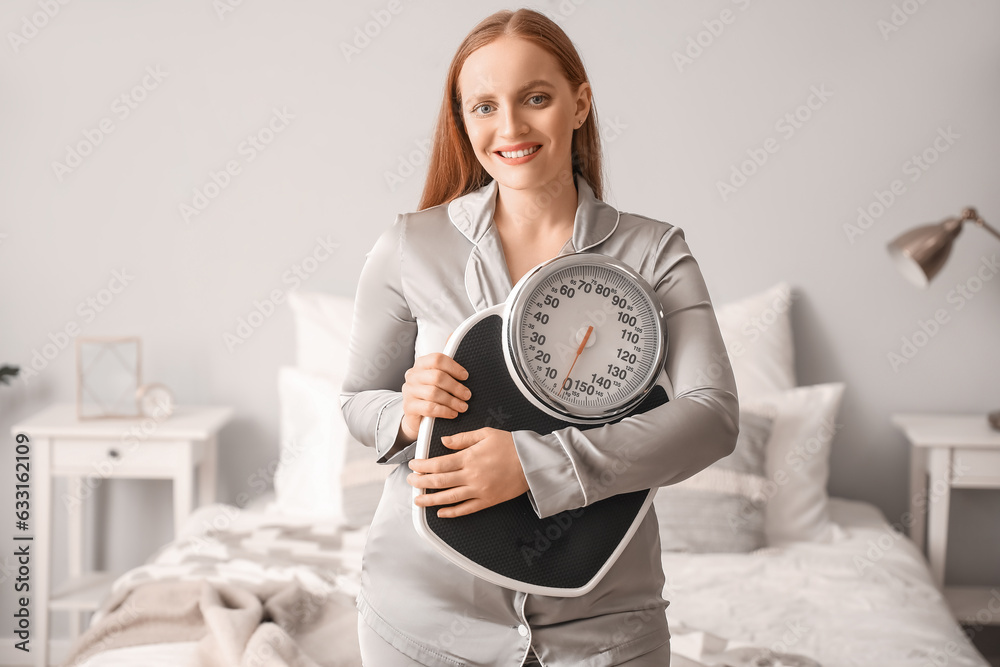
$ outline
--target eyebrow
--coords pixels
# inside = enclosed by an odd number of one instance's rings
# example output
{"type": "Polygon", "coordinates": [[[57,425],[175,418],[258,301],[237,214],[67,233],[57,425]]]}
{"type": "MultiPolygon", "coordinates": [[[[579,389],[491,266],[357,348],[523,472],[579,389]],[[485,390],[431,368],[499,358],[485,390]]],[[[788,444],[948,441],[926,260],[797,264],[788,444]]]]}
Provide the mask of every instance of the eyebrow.
{"type": "MultiPolygon", "coordinates": [[[[519,88],[517,92],[522,93],[532,88],[538,88],[542,87],[555,88],[554,84],[542,79],[536,79],[528,82],[519,88]]],[[[477,102],[489,96],[492,93],[483,93],[485,94],[476,95],[465,101],[462,103],[469,104],[477,102]]]]}

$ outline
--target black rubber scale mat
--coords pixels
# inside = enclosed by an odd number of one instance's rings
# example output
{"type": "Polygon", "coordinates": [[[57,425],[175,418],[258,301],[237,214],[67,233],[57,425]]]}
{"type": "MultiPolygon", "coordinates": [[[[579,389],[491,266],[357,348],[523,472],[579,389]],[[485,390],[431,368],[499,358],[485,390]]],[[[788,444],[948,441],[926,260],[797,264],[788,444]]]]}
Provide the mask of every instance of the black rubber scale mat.
{"type": "MultiPolygon", "coordinates": [[[[498,574],[528,584],[553,588],[577,589],[591,581],[618,548],[648,496],[649,489],[612,496],[587,506],[539,519],[531,506],[527,493],[494,506],[460,517],[438,518],[435,513],[445,504],[422,508],[429,529],[457,552],[474,562],[498,574]]],[[[491,314],[472,327],[460,343],[453,358],[469,372],[469,379],[463,382],[472,392],[467,411],[452,419],[435,418],[429,442],[429,458],[455,453],[440,443],[441,437],[489,426],[507,431],[530,430],[544,435],[571,425],[584,430],[619,421],[629,415],[644,412],[668,402],[663,386],[655,385],[643,401],[629,413],[603,423],[576,424],[558,419],[540,410],[523,396],[508,372],[502,349],[502,317],[491,314]]]]}

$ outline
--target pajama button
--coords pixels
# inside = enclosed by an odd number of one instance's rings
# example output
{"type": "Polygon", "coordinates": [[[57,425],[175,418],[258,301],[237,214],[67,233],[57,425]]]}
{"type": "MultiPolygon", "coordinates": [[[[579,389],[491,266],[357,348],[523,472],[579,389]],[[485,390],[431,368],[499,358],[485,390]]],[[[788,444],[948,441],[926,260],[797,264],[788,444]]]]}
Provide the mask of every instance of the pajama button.
{"type": "Polygon", "coordinates": [[[517,626],[517,629],[519,634],[523,637],[527,636],[528,632],[528,631],[525,625],[521,624],[517,626]]]}

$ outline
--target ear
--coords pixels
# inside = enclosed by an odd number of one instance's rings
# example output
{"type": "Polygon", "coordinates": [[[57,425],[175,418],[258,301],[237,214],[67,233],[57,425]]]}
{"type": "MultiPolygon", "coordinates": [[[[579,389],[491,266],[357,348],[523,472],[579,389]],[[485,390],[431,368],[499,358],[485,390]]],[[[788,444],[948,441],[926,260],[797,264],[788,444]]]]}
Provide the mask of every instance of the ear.
{"type": "Polygon", "coordinates": [[[576,112],[575,117],[584,121],[590,112],[592,101],[592,90],[588,81],[583,81],[577,89],[576,94],[576,112]]]}

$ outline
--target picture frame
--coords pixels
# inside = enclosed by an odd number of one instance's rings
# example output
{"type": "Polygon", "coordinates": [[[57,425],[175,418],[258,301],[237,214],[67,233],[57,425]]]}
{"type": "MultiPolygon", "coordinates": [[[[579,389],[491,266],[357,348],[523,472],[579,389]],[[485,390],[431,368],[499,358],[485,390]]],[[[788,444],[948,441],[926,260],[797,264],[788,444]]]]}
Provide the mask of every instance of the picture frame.
{"type": "Polygon", "coordinates": [[[138,398],[138,390],[141,385],[141,339],[137,336],[93,336],[76,338],[77,395],[77,420],[140,418],[142,413],[138,398]]]}

